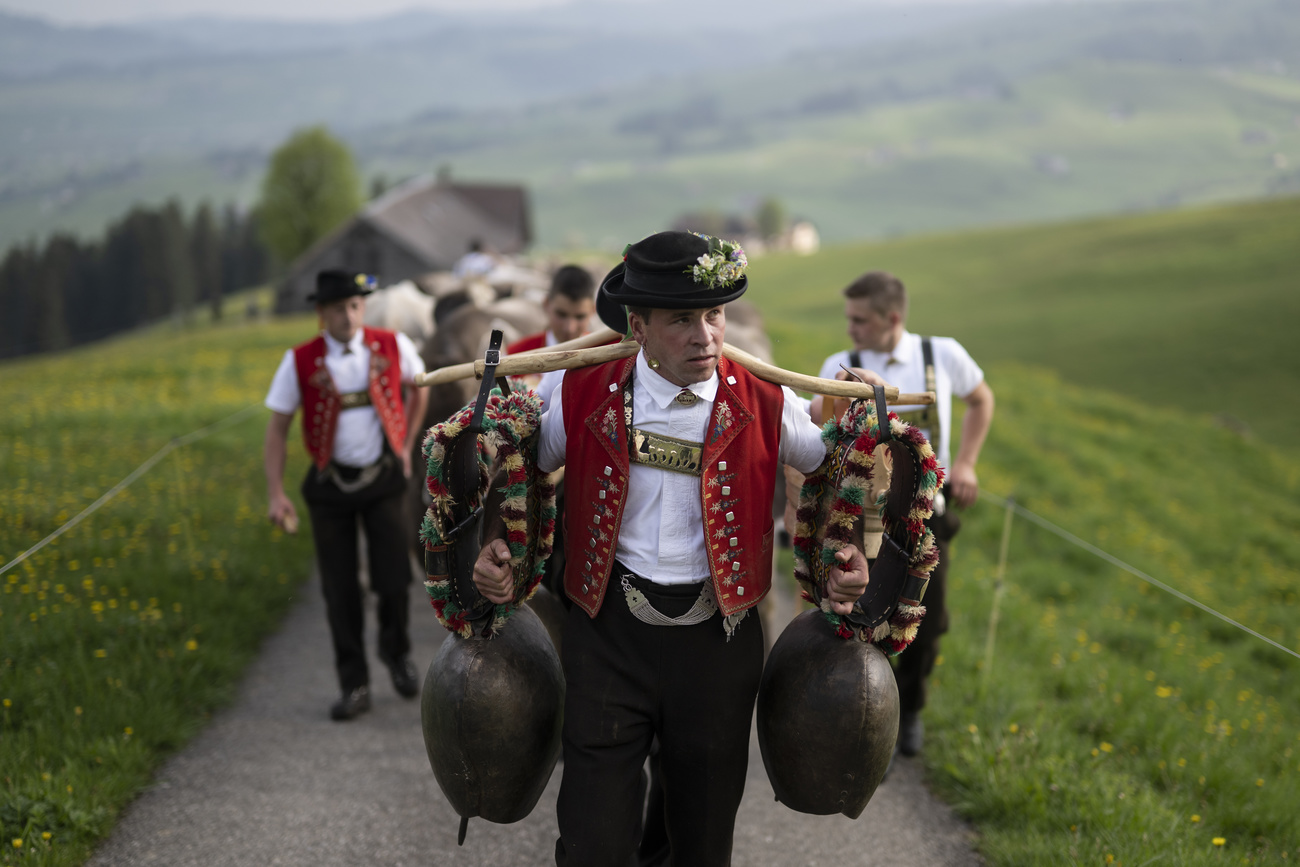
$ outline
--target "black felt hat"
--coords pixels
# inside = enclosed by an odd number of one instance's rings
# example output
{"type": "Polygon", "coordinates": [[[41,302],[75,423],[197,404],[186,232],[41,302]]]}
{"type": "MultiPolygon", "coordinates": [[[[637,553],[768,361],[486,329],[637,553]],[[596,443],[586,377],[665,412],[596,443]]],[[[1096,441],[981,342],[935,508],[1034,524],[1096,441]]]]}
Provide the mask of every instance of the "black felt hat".
{"type": "Polygon", "coordinates": [[[318,272],[316,282],[316,292],[308,296],[306,300],[321,305],[357,295],[366,296],[374,290],[377,279],[372,275],[340,269],[330,269],[318,272]]]}
{"type": "Polygon", "coordinates": [[[698,281],[694,272],[702,256],[720,254],[725,258],[729,250],[739,251],[740,261],[744,263],[744,255],[738,246],[689,232],[667,231],[654,234],[628,247],[622,262],[613,268],[603,280],[596,298],[597,311],[603,323],[620,334],[627,331],[626,306],[652,308],[695,309],[724,304],[739,298],[746,290],[748,284],[741,264],[737,279],[724,282],[709,277],[698,281]]]}

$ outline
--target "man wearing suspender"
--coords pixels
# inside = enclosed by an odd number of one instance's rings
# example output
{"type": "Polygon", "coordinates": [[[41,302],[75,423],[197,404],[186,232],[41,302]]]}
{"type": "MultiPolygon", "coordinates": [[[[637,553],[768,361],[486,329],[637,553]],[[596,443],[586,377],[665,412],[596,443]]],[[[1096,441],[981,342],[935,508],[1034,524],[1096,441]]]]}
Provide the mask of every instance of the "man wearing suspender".
{"type": "MultiPolygon", "coordinates": [[[[938,657],[940,636],[949,628],[945,600],[949,544],[961,524],[951,505],[967,507],[978,498],[977,460],[994,412],[994,397],[978,365],[955,339],[943,337],[921,337],[906,330],[907,296],[903,282],[888,272],[869,272],[844,289],[846,319],[854,350],[837,353],[826,359],[819,374],[823,378],[847,378],[844,367],[852,368],[869,383],[898,386],[902,392],[935,391],[937,403],[927,407],[898,407],[899,417],[924,431],[945,471],[945,483],[930,522],[941,556],[923,600],[928,612],[912,645],[899,656],[895,671],[900,695],[899,751],[912,756],[921,750],[924,728],[919,714],[926,701],[926,681],[938,657]],[[967,404],[956,461],[950,461],[951,403],[954,394],[967,404]]],[[[819,420],[820,399],[814,399],[813,418],[819,420]]]]}

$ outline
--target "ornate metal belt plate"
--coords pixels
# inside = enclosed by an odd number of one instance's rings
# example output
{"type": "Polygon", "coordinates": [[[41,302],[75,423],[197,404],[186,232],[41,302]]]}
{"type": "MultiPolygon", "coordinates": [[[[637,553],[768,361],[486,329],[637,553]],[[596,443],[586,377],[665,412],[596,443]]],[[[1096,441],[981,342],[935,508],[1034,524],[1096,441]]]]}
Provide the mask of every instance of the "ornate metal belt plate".
{"type": "Polygon", "coordinates": [[[340,407],[345,410],[355,408],[369,406],[371,405],[371,394],[367,391],[342,394],[340,396],[340,407]]]}
{"type": "Polygon", "coordinates": [[[703,444],[687,441],[664,435],[647,432],[637,428],[632,428],[632,460],[637,463],[669,471],[695,476],[701,476],[703,444]]]}

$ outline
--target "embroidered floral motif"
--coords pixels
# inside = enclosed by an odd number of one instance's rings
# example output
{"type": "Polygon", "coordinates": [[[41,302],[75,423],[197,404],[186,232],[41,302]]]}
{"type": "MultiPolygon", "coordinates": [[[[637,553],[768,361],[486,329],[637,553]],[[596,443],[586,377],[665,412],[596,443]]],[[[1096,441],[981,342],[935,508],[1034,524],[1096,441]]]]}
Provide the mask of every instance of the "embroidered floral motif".
{"type": "Polygon", "coordinates": [[[617,415],[612,405],[606,412],[601,421],[600,425],[601,433],[608,439],[610,443],[617,445],[619,442],[619,437],[617,423],[617,415]]]}
{"type": "Polygon", "coordinates": [[[734,417],[730,405],[724,400],[718,403],[716,407],[714,421],[710,433],[710,442],[716,442],[734,423],[734,417]]]}
{"type": "Polygon", "coordinates": [[[333,393],[335,389],[332,378],[326,369],[321,367],[311,374],[308,380],[309,384],[320,391],[327,393],[333,393]]]}

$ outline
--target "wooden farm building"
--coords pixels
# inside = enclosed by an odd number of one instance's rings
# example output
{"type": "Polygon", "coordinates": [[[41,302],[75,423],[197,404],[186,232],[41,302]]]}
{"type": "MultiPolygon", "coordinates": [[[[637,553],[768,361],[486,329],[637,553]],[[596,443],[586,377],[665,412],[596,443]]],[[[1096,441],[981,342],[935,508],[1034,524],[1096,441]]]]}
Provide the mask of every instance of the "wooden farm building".
{"type": "Polygon", "coordinates": [[[316,272],[331,268],[343,268],[377,275],[382,286],[435,271],[449,271],[475,240],[487,249],[504,255],[523,251],[533,238],[526,190],[520,186],[454,183],[444,178],[420,177],[399,185],[370,203],[336,231],[321,239],[293,263],[287,276],[277,289],[276,312],[285,313],[312,309],[306,297],[314,291],[316,272]]]}

